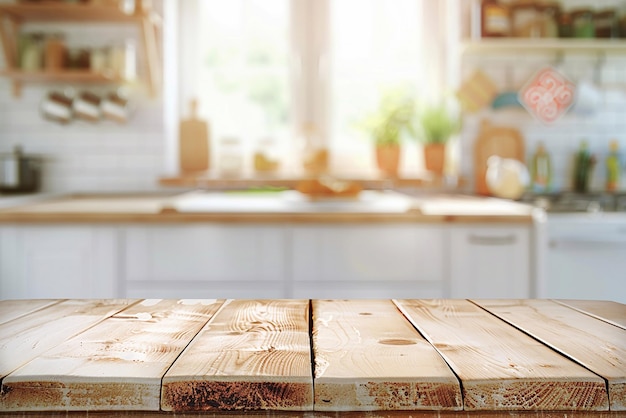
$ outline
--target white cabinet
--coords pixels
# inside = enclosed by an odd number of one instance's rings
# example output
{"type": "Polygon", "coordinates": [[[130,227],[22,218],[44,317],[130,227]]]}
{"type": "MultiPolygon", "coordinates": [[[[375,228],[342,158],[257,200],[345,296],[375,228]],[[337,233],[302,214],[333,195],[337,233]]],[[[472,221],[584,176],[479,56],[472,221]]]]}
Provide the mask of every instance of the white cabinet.
{"type": "Polygon", "coordinates": [[[13,226],[0,228],[0,299],[24,298],[109,298],[118,296],[117,231],[111,227],[77,226],[13,226]]]}
{"type": "Polygon", "coordinates": [[[371,224],[294,226],[292,230],[291,256],[292,260],[293,296],[313,298],[419,298],[442,297],[445,277],[443,269],[443,230],[439,227],[408,223],[404,224],[371,224]]]}
{"type": "Polygon", "coordinates": [[[493,226],[481,225],[467,226],[454,226],[450,228],[450,260],[449,264],[450,272],[450,298],[526,298],[531,297],[532,268],[531,235],[531,228],[527,226],[493,226]]]}
{"type": "Polygon", "coordinates": [[[619,213],[612,214],[579,214],[549,215],[548,232],[549,240],[546,261],[547,273],[540,287],[540,298],[612,300],[626,304],[626,215],[619,213]]]}
{"type": "Polygon", "coordinates": [[[126,283],[126,297],[170,297],[193,298],[197,297],[230,298],[240,298],[287,297],[286,278],[287,254],[285,230],[281,225],[261,225],[192,224],[180,225],[129,227],[124,230],[125,252],[124,274],[126,283]]]}

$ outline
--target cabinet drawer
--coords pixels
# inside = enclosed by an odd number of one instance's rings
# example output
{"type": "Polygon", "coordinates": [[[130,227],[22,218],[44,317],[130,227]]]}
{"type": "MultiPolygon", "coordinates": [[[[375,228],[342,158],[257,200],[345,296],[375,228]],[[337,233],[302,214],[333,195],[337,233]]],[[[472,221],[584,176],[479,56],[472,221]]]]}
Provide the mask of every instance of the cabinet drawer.
{"type": "Polygon", "coordinates": [[[235,225],[176,225],[178,226],[133,227],[126,229],[126,280],[145,280],[166,281],[177,280],[216,281],[233,280],[256,281],[284,281],[285,259],[285,231],[280,227],[273,226],[235,225]]]}
{"type": "Polygon", "coordinates": [[[409,224],[364,225],[327,225],[312,227],[294,227],[292,239],[293,277],[297,281],[443,281],[443,234],[440,229],[409,224]]]}

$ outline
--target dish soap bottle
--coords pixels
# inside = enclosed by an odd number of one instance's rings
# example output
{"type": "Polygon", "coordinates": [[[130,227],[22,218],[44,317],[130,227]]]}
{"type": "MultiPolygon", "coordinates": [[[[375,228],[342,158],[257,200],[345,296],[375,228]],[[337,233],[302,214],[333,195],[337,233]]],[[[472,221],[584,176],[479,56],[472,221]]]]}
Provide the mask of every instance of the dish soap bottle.
{"type": "Polygon", "coordinates": [[[612,140],[609,146],[610,152],[606,159],[606,190],[610,192],[614,192],[618,189],[620,174],[621,176],[621,168],[619,155],[618,150],[618,143],[616,140],[612,140]]]}
{"type": "Polygon", "coordinates": [[[582,141],[578,152],[576,156],[574,167],[574,191],[581,193],[586,193],[589,188],[589,183],[591,172],[596,161],[594,156],[588,151],[588,144],[586,141],[582,141]]]}
{"type": "Polygon", "coordinates": [[[541,141],[537,147],[536,151],[531,160],[531,167],[532,185],[533,191],[541,193],[542,192],[548,192],[550,188],[552,179],[552,167],[551,158],[544,145],[541,141]]]}

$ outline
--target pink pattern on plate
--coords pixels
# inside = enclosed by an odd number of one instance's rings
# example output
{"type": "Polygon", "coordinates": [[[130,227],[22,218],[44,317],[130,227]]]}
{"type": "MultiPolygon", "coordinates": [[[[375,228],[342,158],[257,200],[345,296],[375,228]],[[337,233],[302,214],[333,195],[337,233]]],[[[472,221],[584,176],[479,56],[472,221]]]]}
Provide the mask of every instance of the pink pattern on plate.
{"type": "Polygon", "coordinates": [[[545,123],[552,123],[559,119],[570,108],[574,101],[575,85],[560,72],[552,67],[546,67],[537,72],[519,92],[519,101],[529,112],[537,118],[545,123]]]}

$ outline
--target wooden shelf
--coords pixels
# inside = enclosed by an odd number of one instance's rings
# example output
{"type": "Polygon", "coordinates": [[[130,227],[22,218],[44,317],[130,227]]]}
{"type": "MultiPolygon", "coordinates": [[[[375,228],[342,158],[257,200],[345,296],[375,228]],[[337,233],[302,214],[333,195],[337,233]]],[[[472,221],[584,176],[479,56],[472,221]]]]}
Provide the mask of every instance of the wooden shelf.
{"type": "Polygon", "coordinates": [[[469,40],[462,43],[462,50],[466,53],[514,53],[521,50],[539,53],[560,52],[592,52],[596,53],[605,52],[609,52],[626,53],[626,39],[586,39],[562,38],[554,39],[542,38],[538,39],[532,38],[488,38],[490,39],[469,40]]]}
{"type": "Polygon", "coordinates": [[[81,22],[90,23],[94,22],[111,23],[140,23],[144,16],[139,15],[130,15],[115,7],[86,4],[73,4],[58,2],[44,2],[11,4],[0,4],[0,13],[3,13],[12,18],[20,21],[41,22],[72,22],[77,23],[81,22]]]}
{"type": "Polygon", "coordinates": [[[141,5],[141,1],[136,1],[138,8],[135,14],[127,14],[116,7],[80,3],[76,4],[54,1],[43,1],[34,3],[20,3],[0,4],[0,43],[5,55],[6,69],[0,72],[0,76],[9,77],[13,82],[13,96],[20,96],[22,83],[39,82],[94,83],[125,83],[124,79],[103,73],[96,73],[88,71],[68,70],[52,73],[43,71],[39,72],[24,72],[19,69],[18,61],[18,41],[20,25],[27,22],[63,22],[75,24],[88,24],[123,23],[135,25],[140,28],[142,47],[140,53],[145,63],[145,80],[152,95],[156,94],[161,81],[161,74],[157,42],[157,32],[161,22],[155,13],[147,12],[141,5]]]}
{"type": "Polygon", "coordinates": [[[47,72],[43,71],[35,72],[26,72],[18,70],[9,70],[5,71],[0,71],[0,76],[8,77],[15,81],[24,82],[55,82],[78,83],[92,83],[96,84],[103,83],[119,83],[125,81],[118,77],[107,75],[102,73],[98,73],[87,70],[66,70],[58,72],[47,72]]]}

